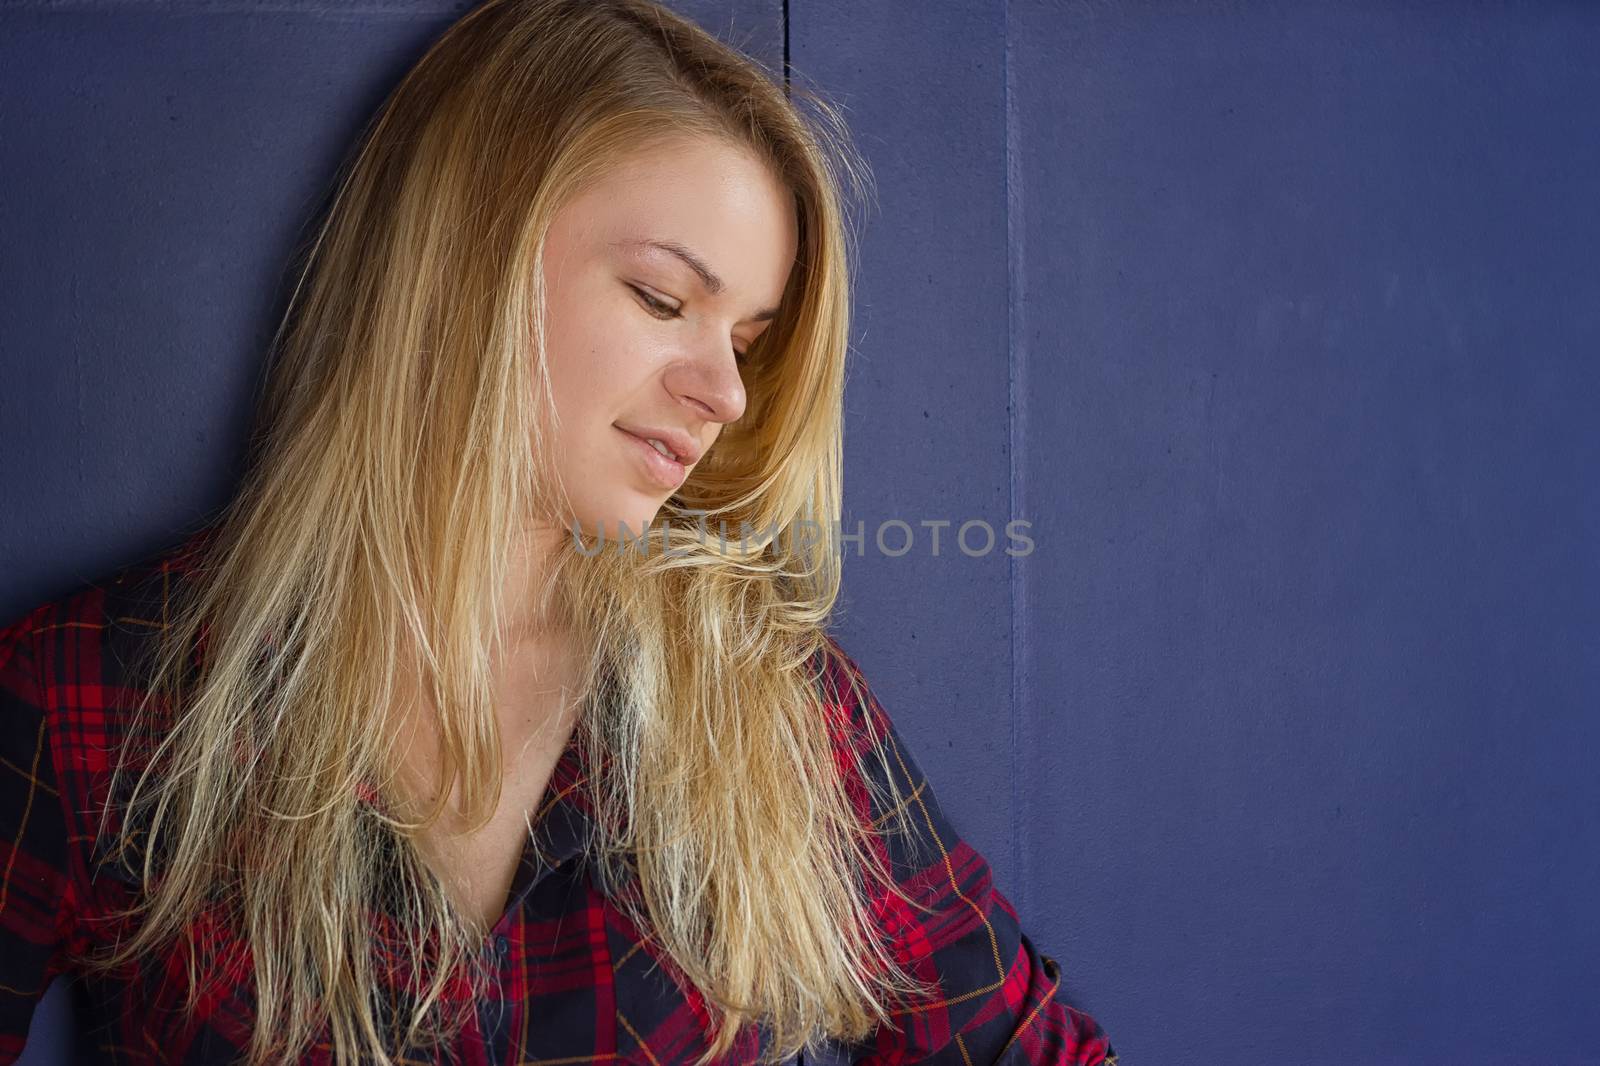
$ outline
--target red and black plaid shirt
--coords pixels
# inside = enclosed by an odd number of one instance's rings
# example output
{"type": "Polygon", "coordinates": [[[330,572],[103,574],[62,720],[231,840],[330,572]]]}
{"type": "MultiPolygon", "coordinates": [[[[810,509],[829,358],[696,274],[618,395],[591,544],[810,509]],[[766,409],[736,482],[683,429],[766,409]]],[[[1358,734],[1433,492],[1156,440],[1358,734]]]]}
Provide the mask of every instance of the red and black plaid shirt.
{"type": "MultiPolygon", "coordinates": [[[[107,803],[111,750],[140,691],[126,669],[138,644],[157,632],[170,583],[184,578],[188,543],[30,611],[0,631],[0,1064],[13,1062],[22,1051],[36,1003],[54,977],[67,971],[66,952],[96,943],[112,925],[94,919],[130,901],[135,879],[96,849],[97,812],[107,803]]],[[[707,1014],[702,998],[678,984],[669,960],[657,958],[602,891],[580,853],[589,816],[581,798],[579,749],[573,739],[555,769],[505,911],[483,946],[499,967],[499,992],[477,1010],[452,1055],[467,1064],[610,1061],[655,1066],[689,1062],[704,1049],[707,1014]]],[[[898,784],[933,843],[912,847],[898,835],[885,838],[893,871],[907,893],[934,910],[918,915],[896,899],[884,899],[882,912],[908,971],[941,987],[938,1000],[902,1014],[864,1043],[829,1047],[828,1062],[988,1064],[1115,1064],[1115,1053],[1097,1022],[1059,999],[1060,968],[1022,933],[1012,903],[994,886],[989,865],[950,825],[907,747],[876,699],[848,708],[858,724],[870,712],[892,746],[898,784]]],[[[183,1017],[177,956],[149,961],[117,980],[72,975],[72,1061],[207,1064],[235,1063],[251,1029],[249,982],[202,1000],[199,1016],[183,1017]]],[[[835,645],[825,667],[828,693],[849,693],[842,671],[857,671],[853,660],[835,645]]],[[[728,1061],[752,1062],[760,1037],[748,1035],[728,1061]]],[[[326,1041],[309,1050],[302,1062],[332,1062],[326,1041]]],[[[877,819],[866,792],[856,783],[864,812],[877,819]]]]}

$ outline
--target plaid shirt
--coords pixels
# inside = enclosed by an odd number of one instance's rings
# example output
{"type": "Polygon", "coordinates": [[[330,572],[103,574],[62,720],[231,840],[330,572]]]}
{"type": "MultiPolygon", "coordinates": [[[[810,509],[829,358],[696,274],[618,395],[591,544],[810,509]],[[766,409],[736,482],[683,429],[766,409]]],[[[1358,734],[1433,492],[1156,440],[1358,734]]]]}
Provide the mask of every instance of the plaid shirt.
{"type": "MultiPolygon", "coordinates": [[[[186,575],[187,549],[204,531],[175,551],[158,555],[34,609],[0,630],[0,1065],[21,1054],[36,1003],[54,977],[66,971],[65,953],[110,936],[104,913],[131,900],[136,880],[95,848],[95,814],[107,803],[111,748],[139,691],[123,670],[136,645],[159,630],[169,583],[186,575]]],[[[602,891],[580,854],[589,817],[580,789],[582,768],[575,737],[556,766],[503,914],[482,949],[499,968],[500,992],[482,1004],[451,1054],[465,1064],[614,1061],[651,1066],[689,1062],[704,1049],[707,1012],[702,997],[680,984],[669,958],[658,958],[602,891]]],[[[867,705],[847,708],[857,726],[869,712],[885,732],[898,784],[933,846],[915,847],[896,834],[885,841],[900,886],[934,912],[920,915],[885,893],[878,914],[894,931],[899,960],[913,975],[939,984],[938,1000],[900,1014],[864,1043],[828,1046],[823,1056],[802,1055],[796,1062],[1096,1065],[1116,1062],[1106,1035],[1091,1017],[1059,999],[1060,969],[1022,933],[1013,904],[995,887],[987,861],[955,832],[893,723],[869,691],[867,705]]],[[[208,1065],[237,1062],[253,1017],[248,981],[201,1000],[198,1016],[184,1019],[176,976],[183,972],[177,953],[167,960],[147,960],[119,979],[72,977],[76,1061],[208,1065]]],[[[847,694],[842,671],[860,672],[846,653],[830,643],[824,691],[847,694]]],[[[747,1032],[727,1062],[751,1062],[763,1037],[747,1032]]],[[[306,1052],[302,1063],[332,1062],[331,1045],[323,1040],[306,1052]]],[[[880,818],[858,780],[852,789],[863,815],[880,818]]],[[[226,939],[222,925],[205,932],[226,939]]]]}

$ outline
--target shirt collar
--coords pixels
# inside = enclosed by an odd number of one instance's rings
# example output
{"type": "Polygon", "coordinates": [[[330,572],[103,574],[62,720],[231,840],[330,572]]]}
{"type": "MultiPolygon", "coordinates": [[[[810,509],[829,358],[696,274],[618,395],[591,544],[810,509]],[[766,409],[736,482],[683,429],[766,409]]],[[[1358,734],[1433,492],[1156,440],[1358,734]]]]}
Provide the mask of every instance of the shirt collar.
{"type": "Polygon", "coordinates": [[[583,753],[581,728],[575,728],[555,765],[538,809],[530,817],[533,827],[530,841],[543,870],[558,867],[583,851],[595,826],[586,790],[588,768],[583,753]]]}
{"type": "MultiPolygon", "coordinates": [[[[554,767],[539,805],[529,816],[532,826],[511,889],[509,903],[517,904],[550,873],[581,854],[585,849],[595,824],[585,786],[587,779],[587,761],[584,756],[581,728],[574,728],[554,767]]],[[[361,802],[387,811],[370,779],[364,778],[355,785],[355,797],[361,802]]]]}

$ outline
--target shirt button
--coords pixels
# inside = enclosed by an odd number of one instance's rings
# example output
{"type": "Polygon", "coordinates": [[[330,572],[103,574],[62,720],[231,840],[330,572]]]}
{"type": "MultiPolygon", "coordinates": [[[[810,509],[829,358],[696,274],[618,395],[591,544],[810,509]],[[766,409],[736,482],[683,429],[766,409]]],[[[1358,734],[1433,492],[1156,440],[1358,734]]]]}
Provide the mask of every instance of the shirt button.
{"type": "Polygon", "coordinates": [[[503,960],[507,957],[509,950],[509,939],[505,935],[501,934],[496,936],[495,941],[495,950],[498,957],[503,960]]]}

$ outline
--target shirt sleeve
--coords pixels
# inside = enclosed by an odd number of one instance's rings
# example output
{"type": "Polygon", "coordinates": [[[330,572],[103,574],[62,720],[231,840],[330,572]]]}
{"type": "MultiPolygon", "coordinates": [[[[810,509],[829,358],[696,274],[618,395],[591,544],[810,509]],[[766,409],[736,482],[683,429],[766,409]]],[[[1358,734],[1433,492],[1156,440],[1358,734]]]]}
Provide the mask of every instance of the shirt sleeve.
{"type": "Polygon", "coordinates": [[[68,868],[67,829],[47,729],[46,704],[29,616],[0,629],[0,1064],[12,1063],[21,1055],[36,1005],[56,975],[65,971],[74,902],[68,868]]]}
{"type": "Polygon", "coordinates": [[[912,1063],[945,1064],[952,1066],[1116,1066],[1116,1054],[1105,1032],[1092,1016],[1065,1003],[1060,996],[1062,968],[1023,931],[1013,904],[996,886],[987,860],[959,835],[942,810],[930,784],[904,739],[850,658],[834,644],[839,662],[856,685],[843,691],[864,756],[863,771],[879,781],[891,774],[907,809],[913,834],[904,835],[872,789],[868,803],[897,885],[926,911],[915,908],[880,888],[879,910],[900,965],[914,976],[939,988],[934,998],[892,1015],[894,1027],[880,1026],[874,1038],[850,1051],[855,1062],[877,1066],[912,1063]]]}

